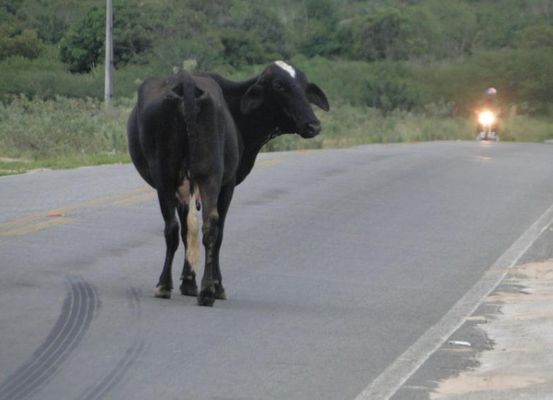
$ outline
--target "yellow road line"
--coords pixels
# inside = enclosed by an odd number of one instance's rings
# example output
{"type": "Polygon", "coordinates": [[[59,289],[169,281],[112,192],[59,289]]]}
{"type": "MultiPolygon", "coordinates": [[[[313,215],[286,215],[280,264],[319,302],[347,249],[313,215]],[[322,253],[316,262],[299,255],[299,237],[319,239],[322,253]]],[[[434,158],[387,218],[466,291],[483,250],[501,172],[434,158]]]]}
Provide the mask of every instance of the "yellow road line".
{"type": "Polygon", "coordinates": [[[117,207],[124,207],[133,205],[139,203],[152,200],[157,197],[156,196],[156,192],[152,190],[151,192],[136,195],[125,199],[121,199],[112,203],[112,205],[116,206],[117,207]]]}
{"type": "Polygon", "coordinates": [[[28,225],[18,227],[8,230],[4,231],[0,231],[0,236],[19,236],[35,232],[57,225],[65,224],[75,220],[75,218],[67,217],[52,217],[51,219],[28,225]]]}
{"type": "Polygon", "coordinates": [[[6,222],[2,223],[0,223],[0,231],[14,227],[19,225],[28,223],[44,218],[44,213],[40,213],[36,214],[33,214],[29,215],[6,222]]]}
{"type": "MultiPolygon", "coordinates": [[[[0,223],[0,236],[18,236],[39,231],[54,226],[69,223],[75,220],[75,217],[69,217],[67,214],[84,209],[109,205],[117,207],[125,207],[152,200],[157,196],[155,190],[147,186],[143,186],[121,194],[109,195],[46,211],[38,212],[14,219],[6,222],[0,223]]],[[[258,161],[257,165],[263,167],[275,165],[281,163],[283,159],[267,159],[258,161]]]]}
{"type": "Polygon", "coordinates": [[[88,208],[100,207],[104,205],[121,206],[125,206],[152,199],[155,195],[155,191],[148,187],[142,187],[120,194],[106,196],[47,211],[39,212],[20,217],[6,222],[0,223],[0,236],[18,236],[39,231],[54,226],[68,223],[74,221],[76,218],[65,216],[69,213],[88,208]]]}

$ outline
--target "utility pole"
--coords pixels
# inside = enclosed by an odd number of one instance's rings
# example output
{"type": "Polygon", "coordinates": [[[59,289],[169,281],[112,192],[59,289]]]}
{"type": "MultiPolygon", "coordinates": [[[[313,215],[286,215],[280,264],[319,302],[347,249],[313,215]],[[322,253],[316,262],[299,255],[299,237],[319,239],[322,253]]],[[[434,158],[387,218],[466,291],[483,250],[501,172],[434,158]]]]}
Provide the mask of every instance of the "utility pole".
{"type": "Polygon", "coordinates": [[[104,98],[106,106],[111,102],[113,95],[113,83],[112,79],[113,67],[113,39],[112,35],[113,29],[113,23],[112,0],[106,0],[106,24],[105,53],[105,83],[104,98]]]}

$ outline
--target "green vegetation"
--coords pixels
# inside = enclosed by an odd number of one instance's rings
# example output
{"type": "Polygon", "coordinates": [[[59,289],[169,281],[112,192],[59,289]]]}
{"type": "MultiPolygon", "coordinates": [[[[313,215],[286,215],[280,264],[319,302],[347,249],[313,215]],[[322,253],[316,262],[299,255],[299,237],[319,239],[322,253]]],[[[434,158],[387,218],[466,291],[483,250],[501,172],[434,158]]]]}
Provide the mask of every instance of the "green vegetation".
{"type": "Polygon", "coordinates": [[[46,159],[58,157],[73,153],[84,154],[95,154],[105,152],[126,152],[126,139],[121,129],[124,125],[131,107],[128,101],[120,103],[113,107],[105,108],[99,101],[88,98],[80,99],[57,98],[52,101],[48,100],[28,100],[25,96],[14,99],[6,105],[0,105],[0,153],[13,157],[46,159]]]}
{"type": "Polygon", "coordinates": [[[436,0],[291,0],[114,0],[115,103],[107,109],[103,105],[103,44],[105,9],[103,0],[0,0],[0,175],[42,167],[54,167],[126,161],[125,122],[139,83],[148,76],[168,74],[176,68],[216,71],[236,80],[258,74],[266,63],[279,58],[290,60],[323,88],[331,100],[331,114],[320,113],[325,132],[309,142],[287,134],[267,145],[266,150],[347,146],[363,143],[413,142],[428,140],[472,139],[474,132],[474,112],[487,86],[497,87],[502,114],[502,140],[539,141],[553,138],[553,3],[549,0],[462,0],[451,2],[436,0]]]}

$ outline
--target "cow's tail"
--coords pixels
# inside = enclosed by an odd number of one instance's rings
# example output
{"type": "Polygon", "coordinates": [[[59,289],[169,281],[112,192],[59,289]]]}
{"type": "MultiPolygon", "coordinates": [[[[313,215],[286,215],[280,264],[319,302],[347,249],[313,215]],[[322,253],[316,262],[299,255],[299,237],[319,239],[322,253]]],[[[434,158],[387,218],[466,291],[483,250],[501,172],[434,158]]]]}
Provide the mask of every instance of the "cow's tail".
{"type": "Polygon", "coordinates": [[[187,217],[187,235],[186,260],[188,260],[193,271],[197,273],[200,259],[200,249],[199,228],[200,228],[198,216],[198,211],[196,206],[197,202],[198,187],[194,187],[191,191],[187,217]]]}

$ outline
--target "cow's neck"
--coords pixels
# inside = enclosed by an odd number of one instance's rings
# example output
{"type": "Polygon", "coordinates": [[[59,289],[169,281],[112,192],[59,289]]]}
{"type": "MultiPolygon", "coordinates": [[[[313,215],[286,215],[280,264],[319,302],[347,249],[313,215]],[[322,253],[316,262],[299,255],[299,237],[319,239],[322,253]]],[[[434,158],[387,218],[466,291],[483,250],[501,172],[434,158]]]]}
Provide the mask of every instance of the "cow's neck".
{"type": "Polygon", "coordinates": [[[257,156],[264,144],[265,144],[279,133],[276,126],[270,123],[273,118],[266,118],[261,109],[259,112],[254,112],[240,122],[237,123],[237,127],[240,133],[243,145],[243,149],[237,173],[237,183],[240,183],[251,171],[254,165],[257,156]]]}
{"type": "Polygon", "coordinates": [[[253,78],[243,82],[233,82],[225,80],[219,77],[215,77],[222,88],[223,94],[233,116],[240,138],[241,152],[237,175],[236,183],[241,183],[251,171],[254,165],[257,156],[263,145],[276,135],[277,128],[270,113],[272,112],[269,108],[263,107],[247,115],[243,115],[240,110],[240,102],[242,97],[250,86],[254,84],[257,78],[253,78]]]}

